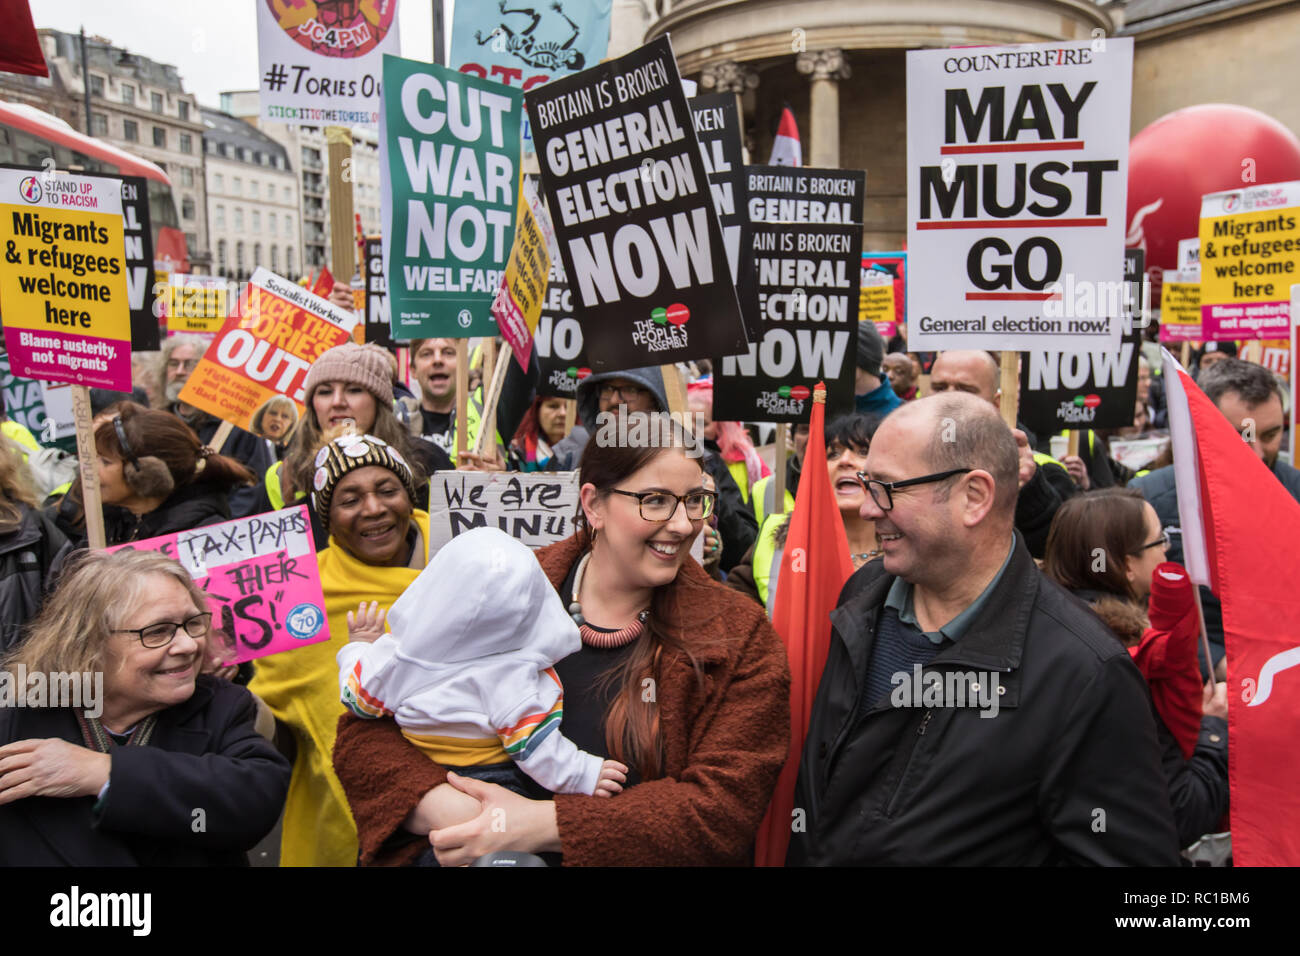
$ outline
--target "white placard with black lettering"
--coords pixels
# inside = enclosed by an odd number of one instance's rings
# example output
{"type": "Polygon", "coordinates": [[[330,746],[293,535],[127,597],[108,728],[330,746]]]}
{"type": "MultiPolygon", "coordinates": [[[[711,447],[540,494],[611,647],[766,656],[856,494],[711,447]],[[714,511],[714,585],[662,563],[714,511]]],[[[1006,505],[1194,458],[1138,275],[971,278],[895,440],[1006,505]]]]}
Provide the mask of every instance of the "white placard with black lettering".
{"type": "MultiPolygon", "coordinates": [[[[579,473],[575,471],[523,473],[481,473],[450,471],[435,472],[431,479],[429,551],[431,555],[460,533],[476,527],[496,527],[535,550],[564,539],[576,532],[575,518],[579,500],[579,473]]],[[[703,535],[698,535],[690,552],[699,561],[702,557],[703,535]]]]}
{"type": "Polygon", "coordinates": [[[862,236],[859,225],[754,223],[752,227],[759,305],[766,329],[761,342],[740,355],[723,357],[714,367],[714,415],[715,420],[806,422],[810,419],[812,390],[819,380],[827,385],[827,419],[851,411],[853,406],[862,236]]]}
{"type": "Polygon", "coordinates": [[[1089,41],[907,52],[908,238],[910,289],[908,344],[914,350],[965,348],[1076,351],[1118,347],[1121,334],[1119,316],[1087,305],[1084,289],[1091,287],[1093,299],[1122,283],[1120,250],[1124,247],[1133,39],[1108,37],[1089,41]]]}
{"type": "Polygon", "coordinates": [[[525,93],[545,194],[593,367],[599,371],[655,365],[737,352],[748,344],[705,168],[671,46],[666,36],[619,58],[525,93]]]}

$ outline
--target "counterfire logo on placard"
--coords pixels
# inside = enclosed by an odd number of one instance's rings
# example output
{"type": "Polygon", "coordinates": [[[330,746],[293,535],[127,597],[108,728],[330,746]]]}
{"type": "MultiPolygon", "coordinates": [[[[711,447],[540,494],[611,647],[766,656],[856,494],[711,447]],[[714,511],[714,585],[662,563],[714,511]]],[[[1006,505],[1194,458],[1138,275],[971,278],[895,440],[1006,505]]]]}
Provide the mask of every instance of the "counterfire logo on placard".
{"type": "Polygon", "coordinates": [[[34,204],[41,200],[43,191],[37,176],[27,176],[21,180],[19,189],[21,197],[27,202],[34,204]]]}
{"type": "Polygon", "coordinates": [[[353,58],[367,54],[379,44],[395,23],[397,0],[360,0],[356,2],[342,2],[331,0],[266,0],[270,12],[287,35],[305,49],[324,56],[344,58],[353,58]]]}

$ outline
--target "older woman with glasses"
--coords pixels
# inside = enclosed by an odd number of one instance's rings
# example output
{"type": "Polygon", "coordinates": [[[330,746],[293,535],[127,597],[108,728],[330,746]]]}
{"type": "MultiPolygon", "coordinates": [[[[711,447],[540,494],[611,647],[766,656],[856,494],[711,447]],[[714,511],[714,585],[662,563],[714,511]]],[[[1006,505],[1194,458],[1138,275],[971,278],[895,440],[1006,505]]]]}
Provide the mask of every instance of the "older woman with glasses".
{"type": "Polygon", "coordinates": [[[569,793],[535,801],[498,786],[447,772],[406,739],[393,720],[345,717],[340,723],[333,759],[356,821],[362,864],[410,864],[431,847],[440,866],[463,865],[494,851],[559,854],[564,865],[688,865],[749,863],[757,829],[789,750],[789,670],[784,648],[759,608],[711,580],[688,553],[715,505],[715,494],[705,489],[700,458],[687,456],[680,427],[648,415],[647,441],[635,447],[591,441],[584,451],[580,472],[581,531],[537,553],[537,558],[578,627],[583,647],[553,667],[564,694],[563,733],[582,750],[629,766],[625,791],[609,800],[569,793]],[[478,813],[466,823],[457,802],[467,798],[478,813]]]}
{"type": "Polygon", "coordinates": [[[246,853],[274,826],[287,792],[290,766],[255,729],[256,701],[246,689],[205,674],[211,617],[205,595],[179,563],[154,551],[86,552],[67,570],[25,642],[4,660],[2,670],[24,705],[0,707],[0,865],[153,866],[246,864],[246,853]]]}

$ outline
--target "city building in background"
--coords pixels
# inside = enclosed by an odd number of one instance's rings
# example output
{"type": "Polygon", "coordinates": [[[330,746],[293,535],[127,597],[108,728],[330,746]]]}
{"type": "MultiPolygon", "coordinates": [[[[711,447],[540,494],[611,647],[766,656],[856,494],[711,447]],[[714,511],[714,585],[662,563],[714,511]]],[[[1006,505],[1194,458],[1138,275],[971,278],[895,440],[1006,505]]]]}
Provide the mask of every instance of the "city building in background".
{"type": "Polygon", "coordinates": [[[191,266],[197,272],[211,268],[204,176],[203,127],[195,97],[185,91],[177,67],[134,54],[102,37],[85,38],[91,101],[89,130],[84,109],[84,83],[79,36],[52,29],[37,30],[50,73],[49,78],[0,73],[0,100],[29,104],[66,121],[77,130],[89,133],[159,166],[171,180],[177,218],[186,240],[191,266]]]}
{"type": "Polygon", "coordinates": [[[291,159],[284,146],[250,124],[226,113],[204,107],[200,110],[205,127],[206,185],[214,274],[244,282],[258,266],[264,266],[278,274],[296,278],[302,264],[301,251],[300,184],[291,159]]]}
{"type": "MultiPolygon", "coordinates": [[[[329,223],[329,178],[327,166],[327,151],[323,128],[312,126],[295,126],[261,119],[258,90],[225,92],[221,94],[222,110],[255,126],[285,149],[299,172],[301,204],[301,247],[303,251],[302,269],[316,270],[331,262],[331,243],[329,223]]],[[[354,127],[352,131],[352,163],[350,177],[352,181],[354,213],[360,214],[363,231],[370,236],[380,233],[380,182],[377,132],[354,127]]]]}
{"type": "Polygon", "coordinates": [[[1128,3],[1049,0],[1013,3],[948,0],[914,3],[891,0],[652,0],[619,3],[625,29],[644,10],[654,14],[643,39],[670,34],[682,76],[698,81],[701,92],[732,92],[741,97],[750,162],[766,161],[783,107],[792,107],[803,139],[805,165],[867,169],[864,247],[897,249],[906,237],[906,49],[1063,41],[1103,42],[1110,35],[1134,36],[1135,49],[1131,135],[1169,111],[1204,102],[1236,103],[1263,111],[1300,134],[1300,101],[1279,77],[1295,75],[1295,37],[1300,35],[1300,3],[1274,0],[1132,0],[1128,3]],[[1204,69],[1207,61],[1226,58],[1232,69],[1204,69]]]}

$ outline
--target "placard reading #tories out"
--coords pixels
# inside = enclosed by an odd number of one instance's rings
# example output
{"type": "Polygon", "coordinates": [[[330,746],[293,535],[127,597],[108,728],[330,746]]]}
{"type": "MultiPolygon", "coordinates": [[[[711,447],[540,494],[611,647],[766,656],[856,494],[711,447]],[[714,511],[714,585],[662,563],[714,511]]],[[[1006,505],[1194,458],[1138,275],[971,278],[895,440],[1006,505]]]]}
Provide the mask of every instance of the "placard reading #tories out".
{"type": "Polygon", "coordinates": [[[30,169],[0,168],[0,318],[13,375],[26,378],[127,391],[131,389],[130,306],[127,288],[120,179],[52,174],[30,169]]]}
{"type": "Polygon", "coordinates": [[[394,57],[384,57],[384,106],[380,134],[382,238],[394,339],[495,335],[497,330],[490,312],[513,241],[520,144],[521,93],[499,84],[438,66],[394,57]]]}
{"type": "Polygon", "coordinates": [[[724,357],[715,364],[714,413],[715,420],[807,422],[813,386],[821,379],[827,386],[827,417],[852,410],[855,370],[862,229],[856,224],[753,224],[753,240],[760,308],[766,328],[761,342],[745,354],[724,357]]]}
{"type": "Polygon", "coordinates": [[[180,400],[250,431],[251,421],[261,407],[276,396],[285,395],[296,403],[300,416],[305,410],[304,382],[311,365],[326,350],[351,339],[357,316],[351,311],[342,309],[297,285],[260,267],[249,280],[246,302],[229,317],[180,392],[180,400]]]}
{"type": "Polygon", "coordinates": [[[307,0],[254,0],[257,10],[259,66],[261,77],[260,99],[263,119],[303,125],[376,125],[380,106],[380,57],[400,52],[397,0],[385,2],[311,2],[307,0]]]}
{"type": "Polygon", "coordinates": [[[919,281],[912,284],[908,315],[908,347],[913,350],[966,348],[1082,351],[1118,347],[1121,331],[1119,313],[1093,308],[1065,294],[1067,282],[1076,293],[1118,288],[1122,281],[1133,39],[1109,37],[1098,41],[907,52],[908,206],[908,264],[919,281]],[[1063,308],[1053,318],[1044,313],[1047,302],[1055,297],[1063,308]]]}
{"type": "Polygon", "coordinates": [[[593,365],[599,370],[615,370],[734,353],[746,347],[747,339],[702,156],[669,41],[666,36],[620,58],[525,93],[543,183],[562,258],[593,365]]]}
{"type": "Polygon", "coordinates": [[[234,642],[235,662],[245,661],[328,640],[330,634],[306,505],[290,508],[106,549],[158,551],[180,562],[208,596],[213,628],[221,630],[234,642]]]}
{"type": "Polygon", "coordinates": [[[1066,429],[1106,429],[1128,427],[1133,425],[1143,327],[1144,251],[1127,248],[1124,252],[1125,288],[1124,299],[1104,306],[1119,311],[1126,327],[1120,349],[1098,348],[1085,352],[1034,351],[1022,356],[1018,413],[1020,421],[1032,431],[1045,436],[1066,429]]]}

